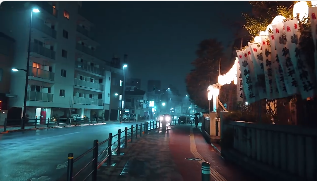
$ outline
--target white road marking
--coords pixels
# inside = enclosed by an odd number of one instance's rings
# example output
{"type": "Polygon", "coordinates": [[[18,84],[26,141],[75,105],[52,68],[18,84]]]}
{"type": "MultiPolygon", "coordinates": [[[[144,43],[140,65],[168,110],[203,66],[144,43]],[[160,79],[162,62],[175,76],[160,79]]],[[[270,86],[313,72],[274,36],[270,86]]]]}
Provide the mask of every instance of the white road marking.
{"type": "MultiPolygon", "coordinates": [[[[195,140],[195,138],[191,127],[190,132],[190,150],[192,154],[193,154],[195,158],[199,158],[203,160],[197,161],[198,162],[201,164],[206,161],[204,159],[202,156],[201,156],[197,150],[195,140]]],[[[210,166],[211,177],[217,181],[228,181],[225,178],[214,169],[211,167],[210,166]]]]}
{"type": "Polygon", "coordinates": [[[42,176],[38,178],[31,178],[30,182],[31,181],[50,181],[50,179],[52,179],[47,176],[42,176]]]}

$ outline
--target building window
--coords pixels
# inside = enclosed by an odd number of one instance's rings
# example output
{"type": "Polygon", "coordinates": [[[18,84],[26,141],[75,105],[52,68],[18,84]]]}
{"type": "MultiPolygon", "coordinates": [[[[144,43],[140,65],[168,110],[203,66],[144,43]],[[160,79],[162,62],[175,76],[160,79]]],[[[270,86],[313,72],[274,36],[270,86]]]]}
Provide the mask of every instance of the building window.
{"type": "Polygon", "coordinates": [[[68,32],[65,30],[63,30],[63,37],[67,39],[68,39],[68,32]]]}
{"type": "Polygon", "coordinates": [[[98,99],[102,99],[102,94],[98,94],[98,99]]]}
{"type": "Polygon", "coordinates": [[[81,93],[79,93],[79,97],[83,97],[83,94],[81,93]]]}
{"type": "Polygon", "coordinates": [[[103,79],[99,79],[99,83],[102,84],[103,83],[103,79]]]}
{"type": "Polygon", "coordinates": [[[62,50],[62,57],[67,58],[67,51],[66,50],[62,50]]]}
{"type": "Polygon", "coordinates": [[[79,76],[80,81],[81,80],[84,80],[83,76],[79,76]]]}
{"type": "Polygon", "coordinates": [[[60,90],[60,92],[59,96],[64,97],[65,97],[65,90],[60,90]]]}
{"type": "Polygon", "coordinates": [[[66,70],[62,69],[61,70],[61,75],[62,77],[66,77],[66,70]]]}
{"type": "Polygon", "coordinates": [[[90,82],[92,82],[93,84],[94,80],[93,78],[92,78],[90,78],[90,82]]]}
{"type": "Polygon", "coordinates": [[[69,13],[68,12],[64,10],[64,17],[69,20],[69,13]]]}
{"type": "Polygon", "coordinates": [[[91,94],[89,94],[89,98],[93,98],[93,95],[91,94]]]}

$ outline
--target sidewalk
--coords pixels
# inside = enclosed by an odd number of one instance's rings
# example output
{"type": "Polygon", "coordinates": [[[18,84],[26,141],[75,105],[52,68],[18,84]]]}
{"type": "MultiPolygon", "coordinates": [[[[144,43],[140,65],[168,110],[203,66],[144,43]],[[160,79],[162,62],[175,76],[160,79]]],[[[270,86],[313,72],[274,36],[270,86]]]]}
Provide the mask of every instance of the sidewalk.
{"type": "Polygon", "coordinates": [[[187,125],[176,125],[164,133],[160,131],[153,132],[140,138],[128,146],[128,148],[124,150],[126,153],[118,158],[115,165],[110,167],[105,166],[101,166],[98,172],[98,181],[115,181],[122,180],[145,181],[201,181],[201,163],[205,161],[209,162],[211,166],[211,180],[218,181],[240,181],[259,180],[259,179],[241,170],[235,166],[224,161],[221,157],[218,151],[215,151],[212,146],[206,142],[198,129],[193,129],[193,126],[187,125]]]}
{"type": "Polygon", "coordinates": [[[47,127],[47,125],[40,124],[36,125],[36,129],[34,125],[32,126],[25,126],[25,129],[23,130],[21,128],[21,126],[16,126],[18,125],[12,126],[7,126],[6,128],[6,132],[4,132],[4,126],[0,126],[0,134],[3,134],[11,132],[24,131],[35,130],[47,129],[52,128],[60,128],[69,127],[82,126],[99,125],[103,125],[107,123],[104,121],[98,121],[98,123],[94,122],[88,123],[81,123],[75,124],[75,123],[70,125],[65,123],[59,123],[59,125],[52,123],[47,127]]]}
{"type": "MultiPolygon", "coordinates": [[[[59,125],[56,124],[52,122],[49,126],[41,124],[37,124],[36,129],[34,125],[32,126],[25,126],[25,130],[21,130],[21,126],[16,126],[18,125],[12,126],[7,126],[6,131],[5,133],[4,131],[4,127],[2,124],[0,127],[0,134],[5,134],[11,132],[24,131],[35,130],[39,130],[52,128],[56,128],[73,127],[83,126],[98,125],[102,125],[114,123],[120,123],[120,121],[98,121],[98,123],[95,121],[91,121],[93,122],[77,122],[79,123],[74,122],[70,125],[65,123],[59,123],[59,125]]],[[[124,121],[121,123],[129,123],[134,124],[132,123],[146,122],[142,120],[138,120],[140,121],[124,121]]]]}

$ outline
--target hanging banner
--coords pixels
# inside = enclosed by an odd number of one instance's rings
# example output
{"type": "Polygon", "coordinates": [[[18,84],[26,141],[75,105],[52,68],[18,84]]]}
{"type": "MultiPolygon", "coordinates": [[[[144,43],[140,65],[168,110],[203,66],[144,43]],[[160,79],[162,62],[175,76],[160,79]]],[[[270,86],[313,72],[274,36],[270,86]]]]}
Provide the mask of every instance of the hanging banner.
{"type": "Polygon", "coordinates": [[[315,61],[315,79],[317,79],[317,7],[310,7],[309,10],[309,16],[311,24],[312,36],[315,47],[314,57],[315,61]]]}
{"type": "Polygon", "coordinates": [[[284,75],[282,67],[280,64],[279,57],[277,53],[275,41],[275,38],[273,32],[269,32],[269,33],[268,37],[270,42],[271,58],[272,64],[271,66],[273,71],[274,78],[273,82],[275,79],[276,86],[278,90],[278,97],[276,98],[283,98],[288,96],[285,83],[284,75]]]}
{"type": "Polygon", "coordinates": [[[265,99],[267,98],[267,94],[266,90],[265,79],[264,69],[263,62],[262,49],[260,44],[254,43],[248,43],[248,44],[250,48],[251,54],[250,56],[254,66],[255,77],[256,79],[255,87],[258,91],[259,97],[260,100],[265,99]]]}
{"type": "Polygon", "coordinates": [[[303,99],[305,99],[314,95],[314,89],[316,85],[313,78],[315,76],[308,66],[302,55],[301,57],[301,53],[299,45],[299,39],[301,35],[299,29],[298,20],[296,19],[292,19],[294,20],[289,20],[284,23],[286,31],[286,33],[287,45],[285,49],[288,49],[289,55],[286,59],[290,60],[294,68],[296,77],[296,82],[298,85],[299,92],[301,95],[303,99]]]}
{"type": "Polygon", "coordinates": [[[237,52],[237,56],[238,56],[241,73],[243,83],[242,81],[243,92],[245,97],[245,99],[246,101],[251,103],[255,102],[255,95],[253,92],[253,82],[251,78],[249,66],[247,51],[245,50],[241,50],[243,51],[238,50],[237,52]]]}
{"type": "Polygon", "coordinates": [[[238,57],[237,56],[235,62],[236,62],[235,66],[236,64],[237,74],[237,101],[239,102],[243,102],[245,97],[244,98],[243,87],[243,83],[241,71],[241,67],[240,66],[238,57]]]}
{"type": "Polygon", "coordinates": [[[274,99],[279,98],[279,95],[275,78],[274,72],[272,66],[273,62],[271,56],[271,47],[270,42],[268,36],[261,36],[262,55],[263,57],[264,63],[263,63],[265,78],[265,82],[267,95],[267,99],[270,100],[274,99]]]}
{"type": "Polygon", "coordinates": [[[275,25],[272,25],[273,29],[273,33],[275,37],[275,41],[277,53],[278,53],[280,64],[282,67],[285,80],[286,89],[289,96],[298,93],[298,84],[296,80],[296,77],[294,67],[291,60],[290,59],[290,55],[289,50],[287,46],[289,40],[286,37],[286,33],[284,25],[284,23],[279,23],[275,25]]]}

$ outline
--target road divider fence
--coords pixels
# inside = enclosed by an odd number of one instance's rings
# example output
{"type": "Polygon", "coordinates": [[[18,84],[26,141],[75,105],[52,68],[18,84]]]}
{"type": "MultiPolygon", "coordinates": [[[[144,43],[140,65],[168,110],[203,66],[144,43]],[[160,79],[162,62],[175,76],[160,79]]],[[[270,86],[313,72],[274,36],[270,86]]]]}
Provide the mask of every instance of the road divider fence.
{"type": "Polygon", "coordinates": [[[154,130],[159,128],[159,121],[151,121],[143,123],[134,125],[132,124],[130,128],[126,127],[123,131],[119,128],[117,134],[114,135],[110,132],[107,139],[101,142],[97,140],[93,140],[93,147],[87,150],[87,151],[75,158],[74,157],[74,153],[68,153],[67,176],[67,181],[87,181],[85,180],[93,181],[97,181],[98,169],[103,165],[110,166],[114,163],[112,160],[113,156],[119,156],[125,154],[120,152],[122,148],[127,148],[128,144],[133,142],[134,140],[147,134],[150,130],[154,130]],[[74,164],[78,164],[76,170],[74,164]],[[88,156],[89,159],[83,159],[88,156]]]}

